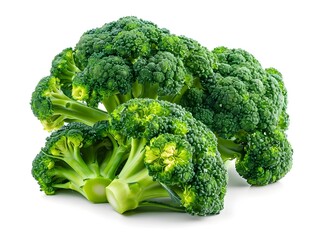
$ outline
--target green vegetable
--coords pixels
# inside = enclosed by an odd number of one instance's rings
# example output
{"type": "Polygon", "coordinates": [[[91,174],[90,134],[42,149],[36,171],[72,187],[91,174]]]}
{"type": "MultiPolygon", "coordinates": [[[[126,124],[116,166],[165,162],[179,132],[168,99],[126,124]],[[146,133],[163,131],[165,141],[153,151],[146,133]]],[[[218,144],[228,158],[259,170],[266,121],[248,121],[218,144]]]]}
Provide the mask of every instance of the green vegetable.
{"type": "Polygon", "coordinates": [[[91,127],[82,123],[71,123],[52,133],[48,139],[45,146],[33,161],[32,174],[46,194],[53,194],[59,189],[71,189],[80,193],[92,202],[104,202],[108,201],[115,210],[121,213],[143,206],[162,207],[201,216],[219,213],[223,208],[223,202],[226,191],[227,179],[227,173],[217,148],[217,140],[214,134],[204,125],[192,117],[186,110],[179,106],[165,101],[146,99],[133,99],[116,108],[112,113],[108,115],[107,120],[98,122],[91,127]]]}
{"type": "Polygon", "coordinates": [[[33,113],[41,122],[45,130],[51,131],[57,129],[61,128],[65,123],[72,122],[81,122],[90,125],[94,124],[97,121],[106,119],[106,113],[100,110],[95,108],[91,108],[84,104],[80,102],[74,100],[67,96],[67,95],[63,90],[63,85],[60,80],[60,79],[52,76],[48,76],[40,80],[36,87],[34,92],[32,93],[31,106],[33,113]]]}
{"type": "Polygon", "coordinates": [[[162,29],[150,22],[139,19],[135,17],[125,17],[116,21],[106,24],[100,28],[93,29],[84,33],[75,47],[74,52],[74,58],[77,65],[83,72],[76,74],[72,95],[75,99],[87,102],[89,106],[95,107],[101,102],[108,111],[112,111],[116,106],[133,98],[156,98],[168,100],[172,102],[178,102],[182,95],[194,82],[198,82],[200,78],[213,76],[213,70],[215,62],[214,55],[207,49],[194,40],[172,34],[166,29],[162,29]]]}
{"type": "Polygon", "coordinates": [[[201,88],[193,87],[185,94],[180,104],[192,113],[194,117],[208,126],[218,137],[218,147],[224,161],[236,159],[236,168],[239,174],[246,179],[250,185],[265,185],[277,181],[283,177],[290,171],[292,164],[292,148],[284,131],[289,127],[289,117],[286,111],[287,107],[287,91],[284,85],[281,73],[273,68],[263,69],[260,63],[249,53],[241,49],[229,49],[222,46],[213,50],[218,60],[215,77],[203,80],[201,88]]]}
{"type": "Polygon", "coordinates": [[[133,17],[124,17],[85,32],[73,48],[65,48],[53,58],[50,75],[40,80],[31,96],[31,109],[47,131],[52,131],[43,148],[33,161],[32,174],[46,194],[50,195],[61,189],[70,189],[78,192],[92,202],[109,202],[114,209],[121,213],[143,206],[162,207],[201,216],[219,213],[223,208],[223,201],[226,190],[227,179],[224,165],[226,161],[234,160],[237,172],[251,185],[266,185],[278,181],[288,173],[292,166],[293,150],[286,133],[289,126],[287,91],[285,87],[282,74],[275,68],[264,68],[252,54],[242,49],[230,49],[226,47],[218,47],[210,51],[195,40],[182,36],[177,36],[151,22],[133,17]]]}

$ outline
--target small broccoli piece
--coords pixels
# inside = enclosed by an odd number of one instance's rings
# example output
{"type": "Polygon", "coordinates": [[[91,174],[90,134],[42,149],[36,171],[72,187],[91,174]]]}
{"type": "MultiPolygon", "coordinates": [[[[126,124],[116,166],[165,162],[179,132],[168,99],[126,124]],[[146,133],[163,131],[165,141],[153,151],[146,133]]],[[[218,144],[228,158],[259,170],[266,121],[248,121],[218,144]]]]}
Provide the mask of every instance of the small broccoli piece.
{"type": "Polygon", "coordinates": [[[75,121],[85,123],[89,125],[93,125],[97,121],[106,119],[106,114],[101,110],[89,107],[68,97],[62,90],[62,86],[59,79],[52,76],[42,78],[32,94],[31,103],[31,108],[34,114],[41,122],[45,130],[51,131],[55,129],[58,129],[64,125],[64,123],[71,122],[75,121]]]}
{"type": "Polygon", "coordinates": [[[69,97],[71,97],[72,91],[72,81],[76,73],[80,72],[80,70],[75,64],[72,48],[67,48],[62,51],[62,52],[55,56],[52,62],[51,73],[51,75],[60,79],[61,88],[64,93],[69,97]]]}
{"type": "Polygon", "coordinates": [[[210,78],[214,75],[214,71],[217,67],[216,63],[217,61],[216,56],[210,51],[205,47],[201,46],[198,42],[192,39],[182,36],[181,39],[183,43],[187,48],[188,50],[184,58],[184,64],[189,71],[193,73],[193,75],[200,79],[206,79],[210,78]]]}
{"type": "Polygon", "coordinates": [[[180,102],[187,110],[193,113],[195,117],[202,121],[207,125],[218,135],[224,138],[229,139],[236,138],[236,135],[242,132],[252,133],[256,131],[271,131],[276,128],[280,121],[283,128],[287,128],[288,122],[288,114],[286,113],[287,97],[287,92],[283,83],[281,74],[276,70],[272,68],[264,70],[261,65],[251,54],[244,50],[240,49],[229,49],[225,47],[214,48],[213,53],[218,60],[214,69],[215,73],[206,78],[201,78],[199,86],[192,88],[184,94],[180,102]],[[204,110],[204,116],[198,113],[200,108],[204,110]],[[207,111],[211,111],[211,118],[208,118],[207,111]]]}
{"type": "Polygon", "coordinates": [[[115,56],[108,56],[100,58],[97,56],[92,56],[89,60],[86,69],[76,76],[73,82],[73,86],[72,95],[75,99],[87,102],[90,107],[97,107],[99,103],[102,103],[107,110],[109,112],[113,111],[115,107],[131,98],[131,90],[133,82],[133,73],[131,69],[131,64],[121,57],[115,56]]]}
{"type": "Polygon", "coordinates": [[[278,136],[273,132],[282,131],[287,130],[289,123],[289,117],[286,111],[287,105],[287,91],[284,85],[281,73],[277,70],[273,68],[263,69],[260,63],[249,53],[241,49],[229,49],[224,47],[214,48],[213,52],[218,60],[214,75],[200,80],[200,85],[191,87],[182,97],[180,104],[193,114],[194,117],[202,122],[212,130],[218,137],[218,147],[224,160],[228,160],[237,159],[237,170],[251,185],[264,185],[279,180],[289,171],[292,160],[292,152],[291,147],[286,137],[281,137],[281,144],[288,147],[282,147],[283,154],[279,157],[273,152],[267,152],[267,147],[271,148],[271,144],[279,144],[278,136]],[[272,165],[269,170],[264,164],[272,158],[282,173],[278,174],[272,165]],[[257,179],[256,174],[258,166],[260,171],[265,168],[269,178],[261,179],[262,172],[258,175],[260,179],[257,179]],[[254,157],[251,156],[251,152],[254,152],[254,157]],[[260,143],[258,144],[258,137],[260,137],[260,143]],[[247,159],[244,164],[243,159],[247,159]],[[262,145],[267,143],[269,146],[262,145]],[[268,139],[264,139],[266,135],[268,139]]]}
{"type": "Polygon", "coordinates": [[[137,77],[137,81],[142,89],[138,91],[142,94],[134,97],[142,97],[155,98],[155,99],[159,96],[174,96],[179,93],[185,84],[186,70],[181,59],[177,58],[169,52],[159,52],[154,55],[148,58],[139,58],[133,66],[135,73],[137,77]]]}
{"type": "Polygon", "coordinates": [[[73,190],[81,194],[93,203],[106,202],[105,188],[115,177],[117,170],[125,159],[128,149],[126,146],[119,146],[114,138],[108,132],[108,124],[99,124],[93,127],[88,126],[82,123],[71,123],[52,133],[47,139],[45,146],[35,158],[32,167],[32,172],[33,176],[38,182],[42,191],[49,195],[55,194],[57,190],[64,189],[73,190]]]}
{"type": "Polygon", "coordinates": [[[68,82],[72,82],[72,81],[74,77],[77,72],[80,72],[80,70],[76,65],[74,59],[73,52],[72,48],[67,48],[62,51],[62,52],[55,56],[52,62],[51,73],[52,76],[59,78],[62,83],[68,82]]]}
{"type": "Polygon", "coordinates": [[[267,134],[268,133],[256,132],[247,136],[247,142],[249,147],[245,146],[243,150],[247,153],[236,161],[236,169],[239,174],[246,179],[249,184],[254,185],[264,185],[275,182],[285,176],[290,170],[292,166],[292,157],[293,151],[291,146],[287,139],[287,137],[284,132],[278,129],[271,133],[267,134]]]}
{"type": "Polygon", "coordinates": [[[242,177],[246,179],[249,184],[261,186],[276,182],[285,176],[290,170],[292,166],[292,159],[293,151],[285,133],[284,133],[282,129],[277,129],[270,133],[257,131],[251,134],[244,136],[241,140],[237,140],[237,142],[220,138],[218,140],[218,148],[224,161],[236,159],[235,167],[237,171],[242,177]]]}
{"type": "Polygon", "coordinates": [[[196,215],[207,215],[219,213],[223,208],[223,199],[226,191],[227,179],[226,170],[217,149],[217,140],[215,136],[205,125],[193,118],[191,114],[178,105],[164,101],[145,99],[132,99],[126,103],[122,104],[111,113],[109,122],[113,132],[121,139],[131,139],[131,150],[128,158],[118,175],[106,188],[106,194],[109,202],[114,209],[120,213],[144,206],[152,206],[168,208],[196,215]]]}

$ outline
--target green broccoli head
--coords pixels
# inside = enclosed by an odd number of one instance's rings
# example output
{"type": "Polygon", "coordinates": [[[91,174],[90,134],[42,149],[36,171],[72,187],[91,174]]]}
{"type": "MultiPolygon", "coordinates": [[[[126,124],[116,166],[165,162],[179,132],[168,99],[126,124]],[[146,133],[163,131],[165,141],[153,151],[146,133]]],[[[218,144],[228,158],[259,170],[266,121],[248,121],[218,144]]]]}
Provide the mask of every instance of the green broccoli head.
{"type": "Polygon", "coordinates": [[[290,143],[288,142],[286,134],[280,129],[277,129],[271,133],[260,132],[258,131],[247,136],[247,142],[244,148],[244,154],[236,160],[236,170],[242,177],[246,179],[249,184],[254,185],[266,185],[277,181],[284,177],[290,170],[292,166],[292,157],[293,151],[290,143]]]}
{"type": "Polygon", "coordinates": [[[187,213],[204,216],[207,215],[218,214],[224,206],[224,198],[226,193],[227,183],[227,176],[225,179],[225,170],[224,166],[219,164],[215,157],[205,155],[200,158],[196,165],[197,170],[191,183],[185,184],[182,189],[183,191],[180,195],[182,204],[186,209],[187,213]]]}
{"type": "Polygon", "coordinates": [[[72,48],[66,48],[60,53],[56,55],[52,61],[52,66],[50,71],[52,76],[59,78],[63,83],[68,82],[72,82],[72,80],[75,74],[81,70],[76,66],[74,59],[73,52],[72,48]]]}
{"type": "Polygon", "coordinates": [[[82,123],[71,123],[54,132],[48,137],[45,145],[33,161],[32,168],[32,174],[40,186],[40,189],[48,195],[52,195],[62,189],[73,190],[81,194],[89,200],[96,203],[107,201],[105,194],[105,188],[114,177],[117,168],[121,163],[119,159],[112,158],[112,153],[117,147],[116,143],[106,134],[107,130],[107,125],[99,125],[98,128],[88,126],[82,123]],[[105,169],[108,169],[106,173],[105,169]]]}
{"type": "Polygon", "coordinates": [[[47,76],[49,77],[42,78],[37,85],[34,92],[32,93],[31,104],[31,108],[35,116],[40,120],[43,125],[45,129],[51,130],[53,129],[60,128],[64,123],[64,117],[60,114],[54,112],[54,103],[58,101],[61,96],[62,101],[67,98],[64,94],[61,89],[60,80],[55,77],[47,76]]]}
{"type": "Polygon", "coordinates": [[[227,175],[225,167],[217,148],[217,138],[204,124],[198,121],[188,112],[180,106],[166,101],[147,99],[133,99],[117,107],[110,115],[110,125],[113,134],[117,134],[122,139],[132,139],[130,155],[118,176],[106,189],[107,196],[114,209],[121,213],[134,209],[140,206],[168,206],[197,215],[204,215],[215,214],[223,210],[223,203],[227,182],[227,175]],[[160,201],[164,198],[172,199],[167,203],[160,201]],[[154,203],[154,199],[160,199],[154,203]]]}
{"type": "Polygon", "coordinates": [[[187,50],[184,58],[184,64],[187,69],[197,78],[202,79],[207,79],[211,78],[214,74],[214,70],[217,66],[216,65],[217,60],[215,55],[210,51],[206,48],[202,46],[196,41],[192,39],[182,36],[181,39],[184,45],[186,46],[187,50]]]}
{"type": "Polygon", "coordinates": [[[102,27],[90,30],[84,33],[81,37],[75,48],[75,60],[82,70],[87,66],[89,57],[95,53],[106,55],[117,55],[133,62],[140,57],[149,55],[156,46],[163,32],[167,31],[159,28],[154,23],[133,17],[124,17],[114,21],[103,25],[102,27]]]}
{"type": "Polygon", "coordinates": [[[111,56],[101,57],[93,55],[89,60],[86,68],[80,73],[76,76],[73,82],[73,86],[72,95],[76,100],[86,101],[88,105],[93,107],[97,107],[99,103],[103,103],[103,101],[108,101],[108,97],[118,94],[125,95],[131,90],[133,82],[133,74],[131,68],[130,63],[120,57],[116,56],[111,56]]]}
{"type": "MultiPolygon", "coordinates": [[[[160,28],[154,23],[133,17],[125,17],[106,24],[99,28],[93,29],[84,33],[75,47],[74,53],[75,63],[84,73],[78,73],[75,79],[73,88],[73,97],[79,100],[85,100],[89,105],[102,103],[110,113],[120,104],[127,101],[132,98],[158,98],[178,102],[181,97],[195,82],[198,83],[199,79],[205,79],[213,76],[213,69],[216,64],[216,57],[207,49],[194,40],[172,34],[168,30],[160,28]],[[120,59],[126,63],[115,63],[121,66],[121,73],[110,79],[108,74],[107,80],[107,98],[104,93],[102,99],[98,93],[104,84],[90,84],[90,77],[87,78],[87,72],[91,71],[95,66],[99,66],[103,71],[104,75],[113,71],[103,66],[106,58],[120,59]],[[120,75],[126,73],[125,77],[120,75]],[[129,72],[133,72],[132,76],[129,72]],[[114,88],[114,92],[110,91],[114,88]]],[[[103,74],[96,74],[95,81],[104,82],[103,74]]]]}
{"type": "Polygon", "coordinates": [[[65,181],[65,177],[61,174],[57,174],[57,172],[54,167],[55,167],[55,159],[47,155],[43,152],[41,151],[35,158],[33,161],[32,166],[32,174],[35,179],[36,179],[39,185],[41,190],[47,195],[51,195],[55,194],[56,190],[56,189],[53,184],[58,184],[63,182],[65,181]]]}
{"type": "Polygon", "coordinates": [[[85,123],[89,125],[93,125],[97,121],[106,119],[106,114],[98,109],[90,108],[87,106],[70,98],[63,92],[62,87],[64,86],[58,77],[48,76],[41,79],[37,85],[32,95],[31,100],[31,108],[34,114],[40,121],[44,127],[44,129],[50,131],[58,129],[62,127],[66,123],[75,121],[85,123]]]}
{"type": "Polygon", "coordinates": [[[186,70],[181,59],[175,57],[172,53],[168,52],[159,52],[154,55],[148,58],[139,58],[135,64],[133,65],[135,73],[136,74],[138,83],[144,85],[143,94],[144,96],[148,96],[151,98],[156,98],[157,96],[174,95],[178,94],[181,90],[185,84],[186,74],[186,70]]]}
{"type": "Polygon", "coordinates": [[[232,138],[242,132],[252,133],[257,130],[263,131],[264,130],[270,131],[276,128],[280,121],[283,126],[288,123],[288,116],[286,112],[287,96],[283,83],[281,75],[278,71],[272,68],[267,70],[263,69],[259,62],[252,55],[246,51],[241,49],[229,49],[225,47],[214,48],[213,53],[217,59],[215,74],[200,80],[201,86],[189,90],[183,97],[181,104],[194,114],[194,116],[209,126],[215,133],[224,138],[232,138]],[[204,109],[203,116],[197,112],[199,108],[204,109]],[[211,114],[207,114],[207,111],[211,111],[211,114]],[[195,101],[191,102],[194,97],[195,101]]]}

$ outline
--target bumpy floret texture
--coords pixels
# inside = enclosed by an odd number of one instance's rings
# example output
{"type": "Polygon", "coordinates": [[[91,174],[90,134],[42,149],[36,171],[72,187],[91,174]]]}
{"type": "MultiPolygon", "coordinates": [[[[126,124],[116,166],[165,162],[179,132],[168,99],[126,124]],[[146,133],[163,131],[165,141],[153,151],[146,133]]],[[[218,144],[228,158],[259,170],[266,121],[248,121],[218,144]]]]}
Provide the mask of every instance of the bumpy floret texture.
{"type": "Polygon", "coordinates": [[[292,157],[293,151],[291,145],[288,141],[285,133],[281,129],[277,129],[270,133],[256,132],[247,136],[247,144],[244,148],[246,154],[236,161],[236,169],[239,174],[246,179],[249,184],[254,185],[266,185],[277,181],[286,175],[290,170],[292,166],[292,157]]]}
{"type": "Polygon", "coordinates": [[[229,49],[225,47],[214,48],[213,52],[218,60],[214,76],[201,81],[202,88],[192,88],[187,92],[182,100],[181,104],[193,113],[195,117],[202,121],[221,137],[228,138],[232,138],[242,132],[252,133],[257,130],[264,131],[271,131],[280,124],[284,130],[288,127],[289,119],[286,112],[287,102],[287,92],[284,86],[280,72],[273,68],[263,69],[261,65],[254,56],[242,49],[229,49]]]}

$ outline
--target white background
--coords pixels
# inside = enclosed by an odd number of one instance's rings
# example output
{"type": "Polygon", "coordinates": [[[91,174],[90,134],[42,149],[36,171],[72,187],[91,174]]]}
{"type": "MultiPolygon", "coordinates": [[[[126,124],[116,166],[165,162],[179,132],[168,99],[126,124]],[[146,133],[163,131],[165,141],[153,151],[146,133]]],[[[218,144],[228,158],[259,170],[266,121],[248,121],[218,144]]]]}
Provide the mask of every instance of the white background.
{"type": "Polygon", "coordinates": [[[318,148],[318,105],[319,69],[318,6],[315,1],[306,0],[300,1],[272,1],[211,1],[180,1],[168,0],[155,1],[123,0],[101,1],[94,0],[86,1],[59,1],[12,0],[0,2],[0,78],[1,120],[0,210],[0,239],[111,239],[169,239],[174,238],[245,239],[318,239],[318,222],[319,210],[318,185],[319,161],[317,152],[318,148]],[[31,94],[39,80],[48,74],[52,58],[64,48],[74,46],[84,31],[128,15],[133,15],[154,22],[160,26],[170,29],[172,33],[192,37],[210,49],[222,45],[232,48],[243,48],[250,52],[266,67],[274,66],[282,72],[289,95],[289,111],[291,122],[288,136],[294,148],[294,164],[290,173],[278,183],[263,187],[249,187],[235,172],[231,165],[228,192],[225,201],[225,208],[218,216],[202,217],[193,217],[186,214],[166,212],[151,212],[120,215],[104,204],[95,205],[74,194],[58,194],[54,196],[45,196],[31,176],[31,164],[34,157],[42,146],[47,135],[38,121],[32,114],[29,104],[31,94]]]}

